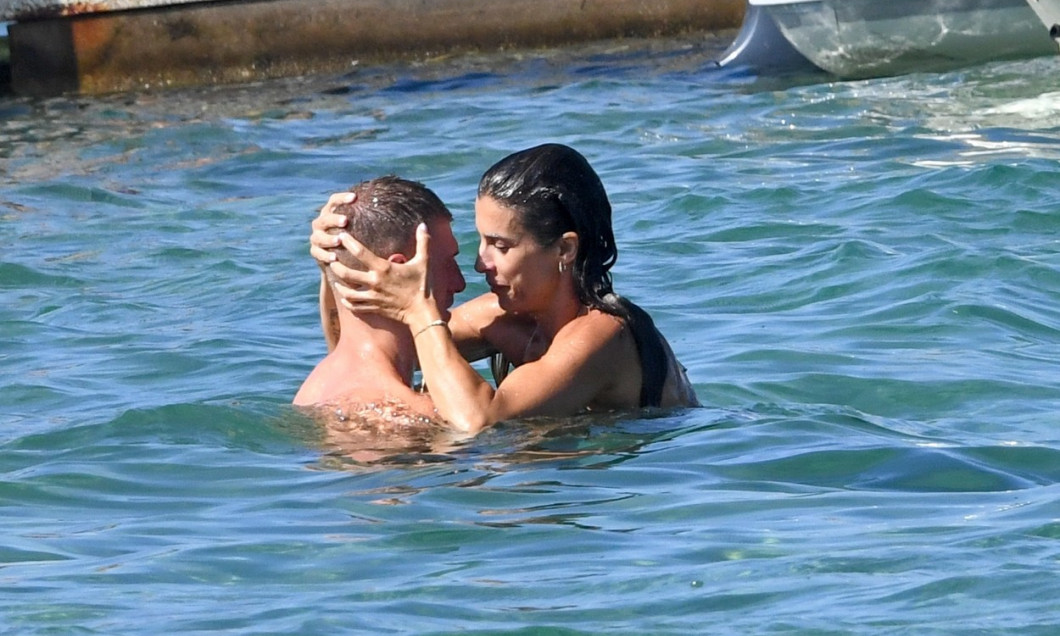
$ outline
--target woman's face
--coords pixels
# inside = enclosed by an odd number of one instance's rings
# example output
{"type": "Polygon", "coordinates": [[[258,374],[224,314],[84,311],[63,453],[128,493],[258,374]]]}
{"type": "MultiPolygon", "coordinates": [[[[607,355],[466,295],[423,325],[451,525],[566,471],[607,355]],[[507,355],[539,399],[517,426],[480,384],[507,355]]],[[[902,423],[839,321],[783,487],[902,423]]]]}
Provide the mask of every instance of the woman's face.
{"type": "Polygon", "coordinates": [[[490,197],[484,196],[476,199],[475,210],[476,228],[481,237],[475,269],[484,275],[492,293],[498,297],[501,309],[515,313],[539,313],[548,309],[558,286],[559,276],[559,248],[555,246],[541,246],[520,223],[516,213],[490,197]]]}

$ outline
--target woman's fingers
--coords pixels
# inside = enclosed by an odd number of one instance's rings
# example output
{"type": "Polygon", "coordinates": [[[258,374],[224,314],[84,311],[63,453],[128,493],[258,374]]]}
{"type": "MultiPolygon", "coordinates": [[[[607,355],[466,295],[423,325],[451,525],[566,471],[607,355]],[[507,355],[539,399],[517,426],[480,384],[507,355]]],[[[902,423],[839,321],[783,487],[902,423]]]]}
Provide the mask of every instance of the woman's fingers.
{"type": "Polygon", "coordinates": [[[375,254],[356,239],[346,232],[342,232],[338,236],[340,243],[352,256],[363,264],[366,268],[371,269],[376,268],[385,269],[389,262],[385,259],[380,257],[375,254]]]}
{"type": "Polygon", "coordinates": [[[326,231],[330,229],[337,229],[346,227],[348,219],[346,215],[326,211],[317,216],[312,222],[311,226],[314,231],[326,231]]]}
{"type": "Polygon", "coordinates": [[[430,235],[426,223],[420,223],[416,229],[416,246],[415,259],[426,260],[429,250],[430,235]]]}
{"type": "Polygon", "coordinates": [[[337,237],[328,232],[328,230],[344,228],[348,221],[348,216],[334,212],[334,208],[340,205],[353,202],[356,198],[355,193],[347,192],[330,195],[328,202],[321,209],[319,214],[311,223],[312,232],[310,239],[312,246],[320,248],[333,248],[338,246],[339,242],[337,237]]]}
{"type": "MultiPolygon", "coordinates": [[[[423,262],[429,270],[429,251],[430,237],[429,232],[425,223],[421,223],[417,226],[416,233],[416,252],[414,258],[414,262],[423,262]]],[[[425,275],[421,282],[421,290],[425,295],[429,295],[429,276],[425,275]]]]}
{"type": "Polygon", "coordinates": [[[429,298],[431,293],[427,272],[429,265],[429,237],[425,227],[419,227],[416,237],[417,252],[415,256],[406,263],[402,254],[391,254],[384,258],[377,255],[359,241],[345,232],[338,234],[341,245],[356,262],[345,265],[337,261],[329,262],[328,267],[333,276],[340,284],[335,285],[336,298],[342,306],[356,313],[381,315],[397,321],[403,321],[410,308],[416,306],[419,298],[429,298]]]}
{"type": "Polygon", "coordinates": [[[336,261],[337,257],[334,253],[326,249],[316,247],[315,245],[311,245],[309,252],[311,256],[319,265],[326,265],[336,261]]]}
{"type": "Polygon", "coordinates": [[[340,281],[340,285],[344,287],[360,288],[371,286],[376,282],[377,278],[372,272],[351,268],[344,265],[340,262],[336,261],[329,264],[329,268],[335,276],[340,281]]]}
{"type": "MultiPolygon", "coordinates": [[[[380,296],[377,290],[367,285],[349,286],[341,283],[337,283],[333,286],[338,302],[345,308],[358,314],[380,314],[389,316],[389,312],[384,304],[380,302],[380,296]]],[[[367,273],[350,270],[368,277],[367,273]]]]}
{"type": "Polygon", "coordinates": [[[310,254],[319,264],[324,265],[335,261],[336,255],[331,251],[341,245],[339,238],[328,230],[345,228],[349,218],[345,215],[334,213],[336,206],[351,203],[357,199],[355,193],[349,192],[331,194],[326,204],[321,209],[319,214],[311,223],[312,231],[310,237],[310,254]]]}
{"type": "Polygon", "coordinates": [[[321,230],[315,230],[311,233],[310,240],[310,254],[319,264],[327,264],[335,261],[337,257],[332,250],[342,244],[337,235],[333,235],[321,230]]]}
{"type": "Polygon", "coordinates": [[[331,195],[325,205],[321,208],[320,215],[333,214],[336,207],[345,204],[353,203],[356,199],[356,194],[352,192],[340,192],[331,195]]]}

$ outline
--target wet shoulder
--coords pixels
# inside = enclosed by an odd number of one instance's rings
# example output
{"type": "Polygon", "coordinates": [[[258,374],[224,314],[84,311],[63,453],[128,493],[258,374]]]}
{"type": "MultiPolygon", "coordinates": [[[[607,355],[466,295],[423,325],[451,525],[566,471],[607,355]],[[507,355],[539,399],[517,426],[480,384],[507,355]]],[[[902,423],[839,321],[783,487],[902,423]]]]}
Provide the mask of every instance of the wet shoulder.
{"type": "Polygon", "coordinates": [[[586,363],[586,372],[605,380],[589,406],[594,410],[635,408],[639,405],[642,371],[636,341],[628,323],[619,317],[595,309],[571,323],[562,332],[566,340],[566,345],[582,347],[586,363]]]}

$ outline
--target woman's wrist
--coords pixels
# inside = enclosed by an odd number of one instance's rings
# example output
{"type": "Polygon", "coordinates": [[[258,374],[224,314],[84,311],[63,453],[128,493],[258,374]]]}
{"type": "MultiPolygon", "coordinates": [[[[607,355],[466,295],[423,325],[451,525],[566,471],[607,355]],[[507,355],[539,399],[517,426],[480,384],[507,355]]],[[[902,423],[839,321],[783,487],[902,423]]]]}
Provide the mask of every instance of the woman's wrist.
{"type": "Polygon", "coordinates": [[[448,330],[448,323],[444,320],[440,319],[436,319],[428,323],[423,327],[413,333],[413,339],[417,338],[424,333],[430,329],[435,327],[444,328],[448,330]]]}
{"type": "Polygon", "coordinates": [[[418,335],[433,326],[447,325],[446,321],[442,319],[441,315],[434,303],[424,303],[419,306],[414,308],[407,313],[404,321],[408,326],[413,335],[418,335]]]}

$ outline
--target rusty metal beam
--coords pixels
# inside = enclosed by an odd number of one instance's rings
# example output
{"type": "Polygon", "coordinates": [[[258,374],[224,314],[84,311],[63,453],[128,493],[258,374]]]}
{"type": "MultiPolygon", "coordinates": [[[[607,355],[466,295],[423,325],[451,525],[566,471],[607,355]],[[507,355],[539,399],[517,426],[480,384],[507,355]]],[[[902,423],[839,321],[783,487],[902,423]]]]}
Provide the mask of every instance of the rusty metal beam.
{"type": "Polygon", "coordinates": [[[13,90],[18,94],[41,95],[71,92],[92,94],[180,86],[241,82],[274,77],[349,70],[351,64],[428,57],[459,52],[560,45],[608,38],[665,36],[736,28],[742,20],[745,0],[265,0],[253,2],[199,2],[160,6],[149,0],[151,7],[135,10],[97,11],[88,3],[65,5],[60,15],[19,21],[9,26],[13,90]]]}

